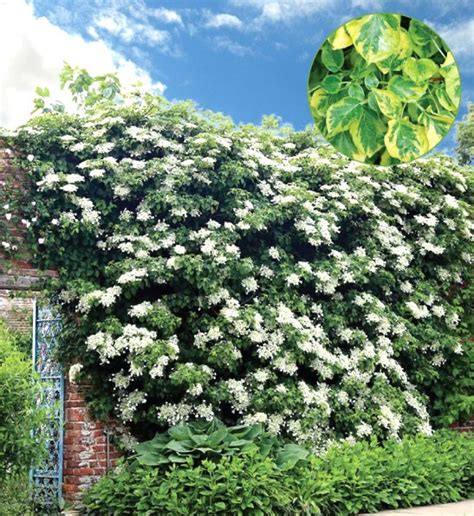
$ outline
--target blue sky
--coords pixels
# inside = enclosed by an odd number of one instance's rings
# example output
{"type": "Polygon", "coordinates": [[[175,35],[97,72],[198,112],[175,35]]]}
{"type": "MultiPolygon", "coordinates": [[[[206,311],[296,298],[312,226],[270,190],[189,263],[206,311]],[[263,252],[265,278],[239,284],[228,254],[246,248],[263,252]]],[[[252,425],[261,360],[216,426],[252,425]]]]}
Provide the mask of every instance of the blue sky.
{"type": "MultiPolygon", "coordinates": [[[[86,1],[75,0],[14,0],[28,5],[30,16],[40,31],[39,22],[50,27],[48,34],[58,31],[59,44],[50,46],[47,51],[61,53],[68,36],[77,39],[77,48],[107,48],[113,62],[120,60],[121,66],[147,79],[170,99],[194,99],[200,106],[230,115],[237,122],[259,122],[264,114],[276,114],[299,130],[311,121],[306,99],[306,79],[313,56],[328,34],[349,19],[370,12],[397,12],[423,20],[443,36],[453,51],[461,70],[463,90],[461,116],[465,113],[467,100],[474,100],[474,2],[465,0],[412,0],[390,1],[358,0],[244,0],[185,1],[109,0],[86,1]]],[[[445,148],[454,146],[451,133],[443,144],[445,148]]],[[[46,83],[51,79],[46,72],[41,76],[46,83]]],[[[46,65],[51,57],[41,55],[46,65]]],[[[67,54],[63,57],[71,62],[71,57],[67,54]]],[[[109,63],[105,57],[100,62],[109,63]]]]}

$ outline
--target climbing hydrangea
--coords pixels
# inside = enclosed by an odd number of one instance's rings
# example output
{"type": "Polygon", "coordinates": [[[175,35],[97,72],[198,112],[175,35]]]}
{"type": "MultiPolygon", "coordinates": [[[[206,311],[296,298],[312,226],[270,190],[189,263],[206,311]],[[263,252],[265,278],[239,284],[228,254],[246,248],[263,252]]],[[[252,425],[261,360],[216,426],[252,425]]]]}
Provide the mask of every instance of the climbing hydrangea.
{"type": "MultiPolygon", "coordinates": [[[[159,427],[194,418],[263,423],[269,430],[321,448],[334,438],[362,439],[372,435],[396,437],[406,433],[431,433],[427,384],[463,352],[465,287],[472,267],[472,227],[468,172],[448,157],[423,158],[412,164],[384,168],[351,162],[317,141],[311,132],[294,132],[288,128],[235,126],[225,117],[197,111],[190,103],[169,104],[159,98],[148,96],[124,105],[98,104],[81,115],[45,114],[35,118],[14,137],[18,162],[28,173],[27,191],[34,201],[15,208],[12,196],[0,217],[16,212],[23,221],[38,265],[60,272],[51,285],[66,323],[61,352],[65,362],[74,363],[79,376],[94,385],[94,409],[109,410],[136,429],[145,424],[159,427]]],[[[15,253],[15,242],[4,240],[6,252],[15,253]]]]}

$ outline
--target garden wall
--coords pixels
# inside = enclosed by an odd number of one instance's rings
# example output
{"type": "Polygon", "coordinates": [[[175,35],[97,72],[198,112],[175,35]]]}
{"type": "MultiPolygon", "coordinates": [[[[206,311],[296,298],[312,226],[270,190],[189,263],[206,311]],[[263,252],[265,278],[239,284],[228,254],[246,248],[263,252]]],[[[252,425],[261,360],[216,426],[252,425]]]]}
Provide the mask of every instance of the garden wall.
{"type": "MultiPolygon", "coordinates": [[[[65,408],[63,482],[63,494],[66,500],[73,501],[78,499],[81,491],[106,472],[109,468],[113,467],[119,454],[112,444],[107,444],[106,428],[103,423],[95,421],[88,413],[84,396],[85,387],[72,384],[65,378],[65,408]]],[[[0,244],[0,318],[4,320],[11,329],[25,333],[31,330],[34,299],[40,294],[38,280],[45,274],[36,270],[27,260],[7,259],[0,244]]],[[[4,186],[7,175],[16,177],[21,185],[22,172],[13,170],[11,164],[12,153],[0,146],[0,189],[4,186]]],[[[12,226],[8,231],[14,236],[21,248],[22,229],[12,226]]],[[[47,271],[46,275],[54,275],[56,271],[47,271]]]]}

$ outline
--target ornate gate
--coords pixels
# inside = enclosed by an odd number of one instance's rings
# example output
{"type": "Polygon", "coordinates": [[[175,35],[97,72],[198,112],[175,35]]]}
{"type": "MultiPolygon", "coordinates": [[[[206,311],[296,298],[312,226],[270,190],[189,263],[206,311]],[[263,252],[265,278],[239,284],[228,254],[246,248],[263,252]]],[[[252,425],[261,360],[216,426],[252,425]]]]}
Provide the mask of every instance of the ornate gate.
{"type": "Polygon", "coordinates": [[[34,490],[34,496],[39,505],[46,507],[56,506],[61,495],[63,460],[64,395],[64,378],[62,368],[55,359],[54,354],[60,334],[61,326],[60,319],[49,305],[43,306],[35,300],[33,318],[33,368],[40,376],[42,384],[42,395],[37,402],[39,406],[47,407],[49,416],[47,424],[36,430],[37,435],[43,439],[47,448],[46,458],[41,465],[30,472],[34,490]]]}

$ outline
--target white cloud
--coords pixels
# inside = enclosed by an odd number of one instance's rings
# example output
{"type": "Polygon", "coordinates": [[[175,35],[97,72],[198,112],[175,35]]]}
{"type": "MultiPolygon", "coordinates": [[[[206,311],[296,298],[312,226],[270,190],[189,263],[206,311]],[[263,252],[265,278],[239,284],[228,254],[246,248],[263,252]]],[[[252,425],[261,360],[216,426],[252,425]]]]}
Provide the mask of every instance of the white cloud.
{"type": "Polygon", "coordinates": [[[455,57],[468,55],[472,55],[474,44],[474,18],[470,19],[446,26],[439,27],[437,31],[447,44],[449,46],[455,57]]]}
{"type": "Polygon", "coordinates": [[[289,21],[292,19],[307,16],[335,6],[337,0],[230,0],[235,5],[241,7],[250,7],[256,9],[261,12],[255,22],[259,23],[289,21]]]}
{"type": "Polygon", "coordinates": [[[169,39],[169,35],[167,31],[155,29],[151,24],[138,22],[120,12],[112,10],[108,10],[95,17],[93,23],[95,27],[104,30],[128,43],[135,41],[141,42],[150,45],[166,45],[169,39]]]}
{"type": "Polygon", "coordinates": [[[182,25],[182,19],[180,15],[175,11],[169,9],[163,8],[157,8],[150,11],[150,14],[159,20],[165,23],[182,25]]]}
{"type": "Polygon", "coordinates": [[[69,97],[65,92],[60,90],[58,77],[64,61],[86,68],[92,74],[97,74],[116,71],[123,85],[129,85],[140,80],[146,89],[153,89],[162,93],[166,87],[161,83],[154,83],[148,72],[108,46],[103,40],[85,41],[81,35],[68,33],[45,18],[35,16],[31,5],[24,0],[1,0],[0,33],[0,47],[2,51],[2,66],[0,70],[0,103],[2,107],[0,114],[0,126],[12,128],[26,121],[31,111],[35,86],[49,87],[52,99],[58,99],[66,103],[70,102],[69,97]]]}
{"type": "Polygon", "coordinates": [[[225,13],[219,14],[214,14],[210,16],[206,24],[206,27],[211,28],[219,28],[224,27],[241,28],[242,24],[241,20],[237,16],[225,13]]]}
{"type": "Polygon", "coordinates": [[[216,36],[213,40],[216,47],[222,49],[226,50],[231,53],[238,56],[242,57],[248,55],[253,55],[253,50],[249,47],[247,47],[224,36],[216,36]]]}

